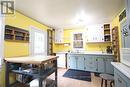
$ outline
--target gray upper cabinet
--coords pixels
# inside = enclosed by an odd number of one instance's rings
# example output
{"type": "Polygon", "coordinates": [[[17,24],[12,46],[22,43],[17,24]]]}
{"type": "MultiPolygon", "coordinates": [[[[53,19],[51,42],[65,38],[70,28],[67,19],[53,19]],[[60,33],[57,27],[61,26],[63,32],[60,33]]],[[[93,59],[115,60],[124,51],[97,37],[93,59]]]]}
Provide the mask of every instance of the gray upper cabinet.
{"type": "Polygon", "coordinates": [[[129,46],[130,40],[130,0],[125,0],[126,2],[126,21],[121,22],[121,26],[122,40],[122,47],[125,48],[130,48],[130,44],[129,46]]]}
{"type": "Polygon", "coordinates": [[[127,26],[127,21],[123,21],[121,24],[121,31],[122,35],[121,33],[122,37],[122,47],[125,48],[130,48],[130,44],[129,46],[130,40],[130,30],[127,26]]]}
{"type": "Polygon", "coordinates": [[[130,27],[130,0],[126,0],[126,10],[127,22],[129,29],[130,27]]]}

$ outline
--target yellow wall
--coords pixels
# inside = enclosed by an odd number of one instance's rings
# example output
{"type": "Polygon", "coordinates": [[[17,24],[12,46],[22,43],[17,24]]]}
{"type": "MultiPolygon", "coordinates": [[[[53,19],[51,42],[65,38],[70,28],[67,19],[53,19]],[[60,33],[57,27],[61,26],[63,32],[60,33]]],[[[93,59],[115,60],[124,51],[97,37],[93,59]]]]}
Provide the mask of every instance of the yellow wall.
{"type": "MultiPolygon", "coordinates": [[[[12,16],[8,17],[8,15],[5,20],[5,24],[10,25],[21,28],[28,30],[29,30],[29,26],[34,26],[39,28],[40,29],[45,29],[45,30],[49,28],[45,26],[27,17],[17,12],[16,13],[14,17],[12,16]]],[[[24,43],[14,42],[13,43],[11,42],[5,41],[5,50],[4,54],[5,52],[5,57],[20,56],[30,55],[29,54],[29,44],[28,43],[24,43]]]]}
{"type": "MultiPolygon", "coordinates": [[[[70,43],[70,46],[64,46],[64,44],[55,44],[53,45],[54,49],[53,53],[54,52],[66,51],[71,50],[72,50],[72,45],[71,47],[72,43],[71,45],[72,41],[72,33],[75,32],[81,32],[85,33],[87,31],[83,28],[80,28],[76,29],[64,29],[64,33],[63,38],[65,39],[63,39],[65,43],[70,43]]],[[[88,51],[103,51],[101,50],[105,51],[106,47],[106,46],[110,46],[112,44],[108,43],[104,43],[100,44],[102,43],[98,44],[89,44],[85,43],[85,50],[88,51]]]]}
{"type": "MultiPolygon", "coordinates": [[[[50,28],[33,20],[29,18],[18,12],[16,12],[14,16],[9,16],[5,17],[5,24],[8,25],[14,26],[17,27],[24,29],[29,30],[29,26],[32,26],[30,25],[37,27],[37,28],[46,30],[50,28]]],[[[4,44],[4,55],[5,57],[9,57],[22,56],[29,55],[29,45],[28,43],[20,42],[13,42],[5,41],[4,44]]],[[[4,87],[4,67],[3,67],[1,72],[0,73],[0,77],[1,81],[0,81],[2,85],[2,87],[4,87]]]]}
{"type": "MultiPolygon", "coordinates": [[[[108,46],[112,44],[108,43],[100,44],[102,43],[98,44],[84,44],[86,45],[85,48],[86,51],[101,51],[101,50],[105,51],[107,45],[108,46]]],[[[71,35],[72,32],[79,32],[77,31],[81,32],[85,32],[85,29],[81,28],[77,29],[64,29],[64,42],[67,43],[71,43],[72,42],[71,35]]],[[[116,26],[118,26],[119,32],[119,40],[120,48],[122,46],[121,41],[121,32],[119,19],[119,15],[124,9],[112,20],[111,25],[111,27],[114,28],[116,26]]],[[[53,45],[54,49],[54,52],[65,51],[72,50],[72,46],[71,45],[69,46],[64,46],[64,44],[55,44],[53,45]]],[[[125,18],[122,20],[124,21],[127,19],[125,18]]]]}
{"type": "MultiPolygon", "coordinates": [[[[113,19],[113,21],[111,23],[112,28],[115,28],[113,27],[118,26],[119,34],[119,41],[120,49],[122,47],[121,40],[121,29],[119,19],[119,15],[124,9],[113,19]]],[[[121,22],[125,21],[126,19],[125,17],[121,22]]]]}

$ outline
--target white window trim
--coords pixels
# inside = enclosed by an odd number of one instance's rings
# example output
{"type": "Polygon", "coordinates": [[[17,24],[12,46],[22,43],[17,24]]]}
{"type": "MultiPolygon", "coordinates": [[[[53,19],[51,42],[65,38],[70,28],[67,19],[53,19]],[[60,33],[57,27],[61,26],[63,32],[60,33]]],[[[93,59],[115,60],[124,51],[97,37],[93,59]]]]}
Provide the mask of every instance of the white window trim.
{"type": "Polygon", "coordinates": [[[2,29],[0,33],[1,37],[0,44],[1,45],[0,50],[0,59],[1,57],[0,61],[1,63],[0,68],[1,70],[3,62],[4,54],[4,37],[5,25],[5,20],[4,16],[0,15],[2,20],[2,29]]]}
{"type": "MultiPolygon", "coordinates": [[[[33,49],[34,43],[33,42],[34,38],[32,37],[34,37],[34,33],[35,31],[38,32],[43,32],[45,35],[45,41],[46,43],[44,43],[45,47],[45,48],[46,53],[45,54],[41,54],[42,55],[47,55],[47,35],[47,31],[40,29],[34,26],[29,26],[30,32],[28,33],[30,33],[29,46],[29,54],[30,56],[34,56],[35,55],[34,52],[34,47],[33,49]]],[[[39,55],[40,55],[40,54],[39,54],[39,55]]]]}
{"type": "Polygon", "coordinates": [[[72,49],[75,50],[85,50],[85,36],[84,32],[72,32],[72,41],[71,39],[72,43],[72,49]],[[83,37],[83,48],[74,48],[73,45],[74,38],[74,34],[79,34],[77,33],[82,33],[83,37]]]}

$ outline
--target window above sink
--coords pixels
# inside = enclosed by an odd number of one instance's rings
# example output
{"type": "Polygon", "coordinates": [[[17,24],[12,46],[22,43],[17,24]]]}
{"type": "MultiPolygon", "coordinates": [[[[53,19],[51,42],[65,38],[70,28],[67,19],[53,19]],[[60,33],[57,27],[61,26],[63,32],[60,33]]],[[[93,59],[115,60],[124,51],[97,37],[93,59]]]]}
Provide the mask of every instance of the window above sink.
{"type": "Polygon", "coordinates": [[[85,39],[84,41],[84,36],[83,32],[75,32],[73,33],[72,44],[72,48],[78,51],[81,50],[83,50],[85,44],[84,43],[85,39]]]}

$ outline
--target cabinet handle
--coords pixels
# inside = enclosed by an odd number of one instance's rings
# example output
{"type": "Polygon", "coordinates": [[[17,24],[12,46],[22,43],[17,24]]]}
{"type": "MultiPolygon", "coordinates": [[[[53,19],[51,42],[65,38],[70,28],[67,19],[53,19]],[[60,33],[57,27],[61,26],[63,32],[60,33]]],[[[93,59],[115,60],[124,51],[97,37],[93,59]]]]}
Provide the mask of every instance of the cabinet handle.
{"type": "Polygon", "coordinates": [[[98,71],[98,69],[95,70],[98,71]]]}
{"type": "Polygon", "coordinates": [[[123,82],[118,78],[118,82],[121,83],[123,82]]]}
{"type": "Polygon", "coordinates": [[[129,25],[129,31],[130,29],[130,23],[129,25]]]}

